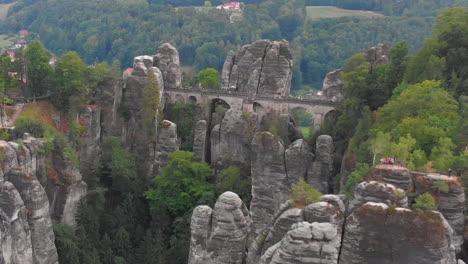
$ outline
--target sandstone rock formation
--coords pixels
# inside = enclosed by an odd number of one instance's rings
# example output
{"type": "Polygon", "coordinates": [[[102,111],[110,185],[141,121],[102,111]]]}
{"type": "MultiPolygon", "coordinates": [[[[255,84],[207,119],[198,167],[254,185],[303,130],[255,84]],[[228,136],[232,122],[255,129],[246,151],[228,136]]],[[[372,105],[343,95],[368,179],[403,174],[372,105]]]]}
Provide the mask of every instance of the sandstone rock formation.
{"type": "Polygon", "coordinates": [[[289,188],[296,183],[301,179],[305,179],[310,165],[313,158],[313,155],[310,150],[307,143],[302,139],[298,139],[288,146],[285,152],[285,160],[286,168],[288,179],[289,188]]]}
{"type": "Polygon", "coordinates": [[[348,208],[348,214],[352,213],[356,209],[362,205],[368,202],[383,203],[389,206],[395,205],[399,207],[408,207],[408,200],[405,192],[401,189],[397,188],[390,184],[380,183],[375,181],[365,182],[360,183],[355,189],[350,198],[348,208]]]}
{"type": "Polygon", "coordinates": [[[286,201],[285,203],[281,204],[274,216],[271,224],[265,229],[260,232],[255,239],[250,240],[246,262],[248,264],[254,264],[259,263],[261,257],[266,254],[267,250],[282,240],[291,229],[291,226],[296,223],[306,221],[310,223],[316,222],[321,223],[330,223],[335,226],[339,233],[339,239],[341,239],[341,232],[344,219],[344,204],[337,195],[325,195],[321,197],[321,201],[330,201],[328,202],[318,202],[311,204],[304,208],[295,207],[291,200],[286,201]]]}
{"type": "Polygon", "coordinates": [[[196,123],[194,131],[193,148],[193,153],[194,151],[196,158],[197,156],[200,160],[200,161],[204,162],[206,161],[206,157],[205,157],[207,150],[207,133],[208,125],[206,121],[207,120],[201,120],[196,123]]]}
{"type": "Polygon", "coordinates": [[[156,153],[155,157],[157,166],[157,171],[161,172],[162,168],[166,166],[169,160],[169,154],[170,154],[179,150],[179,142],[177,136],[177,125],[168,120],[164,120],[159,128],[158,139],[156,146],[156,153]]]}
{"type": "Polygon", "coordinates": [[[330,99],[337,101],[341,101],[344,97],[343,93],[344,85],[344,81],[341,75],[342,71],[339,69],[334,71],[327,74],[323,82],[323,85],[322,89],[323,95],[330,99]]]}
{"type": "Polygon", "coordinates": [[[288,96],[290,92],[292,75],[292,65],[293,67],[292,57],[288,41],[279,41],[259,40],[249,45],[245,45],[235,54],[229,53],[223,67],[222,76],[222,89],[229,90],[234,90],[242,93],[255,94],[274,97],[277,96],[288,96]]]}
{"type": "Polygon", "coordinates": [[[440,213],[436,212],[418,212],[403,208],[392,209],[385,204],[368,202],[354,211],[347,219],[342,244],[339,264],[360,263],[407,263],[418,264],[437,263],[456,264],[455,251],[452,241],[452,230],[440,213]]]}
{"type": "Polygon", "coordinates": [[[312,166],[307,175],[307,181],[311,184],[313,188],[317,189],[323,193],[328,193],[329,187],[329,183],[331,179],[333,169],[334,151],[334,147],[333,140],[330,136],[326,135],[322,135],[317,138],[315,159],[312,166]]]}
{"type": "Polygon", "coordinates": [[[294,224],[291,229],[282,240],[267,250],[261,259],[260,264],[280,264],[293,263],[302,264],[337,263],[338,259],[340,244],[340,235],[335,225],[328,223],[320,223],[316,222],[312,223],[306,222],[299,222],[301,223],[294,224]]]}
{"type": "Polygon", "coordinates": [[[27,210],[28,221],[31,232],[30,236],[32,248],[33,263],[45,264],[58,263],[58,255],[55,246],[55,237],[52,228],[52,223],[49,212],[49,202],[45,191],[37,179],[34,174],[23,171],[19,169],[12,169],[9,173],[8,179],[18,191],[22,199],[27,210]]]}
{"type": "Polygon", "coordinates": [[[161,71],[163,76],[165,87],[169,89],[172,88],[181,88],[181,79],[182,81],[181,74],[180,65],[179,54],[176,48],[174,48],[170,43],[165,43],[158,48],[158,53],[154,57],[154,66],[158,67],[161,71]]]}
{"type": "Polygon", "coordinates": [[[211,148],[211,164],[221,169],[227,163],[231,164],[233,163],[238,164],[244,167],[248,167],[250,162],[251,153],[250,142],[249,143],[250,137],[249,122],[245,118],[242,112],[237,110],[229,109],[225,113],[220,125],[216,125],[211,132],[210,136],[211,148]]]}
{"type": "Polygon", "coordinates": [[[366,177],[367,180],[373,180],[391,184],[398,188],[402,189],[406,192],[409,192],[413,190],[413,185],[410,173],[408,169],[400,166],[392,165],[377,165],[371,169],[366,177]]]}
{"type": "Polygon", "coordinates": [[[27,211],[23,201],[19,193],[12,183],[7,181],[0,182],[0,259],[0,263],[10,263],[14,264],[19,263],[33,263],[33,259],[31,239],[31,232],[28,221],[27,211]]]}
{"type": "Polygon", "coordinates": [[[252,198],[250,208],[253,223],[252,232],[252,237],[255,237],[270,224],[275,213],[281,204],[286,201],[289,193],[286,168],[284,160],[285,150],[283,144],[279,138],[268,132],[258,132],[254,137],[252,144],[252,164],[251,168],[252,176],[252,198]]]}
{"type": "Polygon", "coordinates": [[[453,243],[459,251],[463,241],[463,234],[465,219],[464,215],[465,207],[465,201],[464,188],[459,177],[451,177],[444,175],[429,173],[430,174],[415,175],[415,188],[416,194],[420,195],[428,192],[436,198],[437,209],[445,218],[450,225],[454,232],[453,239],[453,243]],[[449,188],[447,192],[446,192],[439,187],[442,184],[449,188]]]}
{"type": "Polygon", "coordinates": [[[207,206],[198,206],[193,213],[191,223],[191,237],[189,259],[188,264],[242,264],[245,256],[248,233],[250,232],[251,220],[247,208],[236,194],[231,192],[224,192],[218,199],[213,210],[207,206]]]}
{"type": "Polygon", "coordinates": [[[75,227],[77,223],[76,222],[76,217],[77,211],[79,204],[84,197],[86,197],[87,191],[87,184],[83,181],[80,180],[70,185],[65,188],[63,196],[65,197],[65,201],[63,203],[63,207],[61,217],[61,223],[65,225],[75,227]]]}
{"type": "Polygon", "coordinates": [[[390,54],[391,46],[387,44],[383,44],[381,43],[374,47],[369,48],[366,52],[366,59],[368,63],[370,63],[371,67],[373,67],[382,64],[388,64],[390,61],[390,54]]]}
{"type": "Polygon", "coordinates": [[[94,165],[99,151],[99,147],[101,138],[101,107],[94,105],[86,106],[80,114],[80,125],[85,126],[87,130],[81,138],[79,156],[80,154],[80,171],[84,174],[89,173],[91,169],[94,165]]]}

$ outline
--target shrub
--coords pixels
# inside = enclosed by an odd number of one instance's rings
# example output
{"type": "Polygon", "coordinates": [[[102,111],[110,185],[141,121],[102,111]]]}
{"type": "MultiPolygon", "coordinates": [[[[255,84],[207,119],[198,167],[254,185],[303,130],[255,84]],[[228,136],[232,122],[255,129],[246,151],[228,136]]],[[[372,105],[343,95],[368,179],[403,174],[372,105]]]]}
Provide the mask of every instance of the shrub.
{"type": "Polygon", "coordinates": [[[413,206],[414,209],[425,211],[431,210],[435,210],[437,209],[434,197],[428,193],[425,193],[416,198],[415,203],[413,206]]]}
{"type": "Polygon", "coordinates": [[[40,122],[39,121],[27,118],[20,118],[17,122],[15,127],[14,134],[17,138],[21,137],[25,134],[23,133],[28,133],[35,137],[39,138],[43,137],[43,135],[46,129],[45,125],[40,122]]]}
{"type": "Polygon", "coordinates": [[[217,178],[219,179],[216,185],[216,191],[218,195],[219,195],[227,191],[231,191],[239,195],[239,197],[243,200],[245,204],[248,204],[251,198],[251,179],[248,177],[243,177],[240,167],[235,165],[232,165],[227,168],[221,171],[217,178]]]}
{"type": "Polygon", "coordinates": [[[435,186],[438,191],[438,192],[447,193],[449,192],[449,185],[444,181],[435,181],[433,182],[434,188],[435,186]]]}
{"type": "Polygon", "coordinates": [[[307,206],[307,205],[315,202],[320,201],[320,198],[322,195],[318,190],[314,189],[303,179],[302,179],[291,187],[291,194],[287,197],[294,202],[294,206],[300,207],[303,206],[307,206]]]}
{"type": "Polygon", "coordinates": [[[351,194],[354,190],[357,185],[362,181],[363,177],[367,174],[370,169],[369,165],[365,164],[358,164],[357,169],[351,174],[347,180],[345,188],[346,192],[346,196],[349,198],[351,194]]]}
{"type": "Polygon", "coordinates": [[[405,196],[405,192],[399,189],[397,189],[394,191],[394,195],[398,198],[403,198],[405,196]]]}
{"type": "Polygon", "coordinates": [[[10,140],[12,135],[10,133],[7,129],[1,129],[0,132],[0,140],[8,141],[10,140]]]}

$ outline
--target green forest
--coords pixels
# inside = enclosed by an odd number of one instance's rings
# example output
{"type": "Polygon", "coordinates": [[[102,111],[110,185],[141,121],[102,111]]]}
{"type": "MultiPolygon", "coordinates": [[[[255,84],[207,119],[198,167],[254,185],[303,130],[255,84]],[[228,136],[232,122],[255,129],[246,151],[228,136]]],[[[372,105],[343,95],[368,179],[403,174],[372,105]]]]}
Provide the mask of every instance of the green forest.
{"type": "MultiPolygon", "coordinates": [[[[323,79],[327,73],[340,67],[347,58],[367,48],[383,42],[393,44],[406,39],[411,54],[422,46],[424,39],[429,35],[439,9],[457,4],[468,5],[468,0],[447,0],[401,1],[405,4],[388,4],[384,7],[379,3],[393,3],[393,1],[368,0],[354,1],[342,0],[316,1],[310,0],[244,1],[242,20],[231,23],[228,12],[212,8],[202,9],[191,6],[203,6],[202,1],[148,1],[142,0],[120,1],[111,0],[95,1],[91,0],[75,1],[68,0],[52,1],[39,0],[35,1],[25,0],[17,3],[10,11],[9,16],[0,26],[1,31],[13,34],[22,29],[29,29],[32,33],[30,38],[38,38],[50,51],[59,56],[70,50],[77,51],[87,64],[106,61],[110,63],[119,62],[123,68],[131,65],[134,56],[144,54],[154,54],[156,46],[169,41],[179,50],[182,64],[195,67],[196,72],[211,67],[221,70],[228,50],[236,50],[241,46],[263,38],[275,40],[286,39],[290,41],[293,48],[296,62],[294,72],[293,89],[297,91],[301,89],[321,88],[323,79]],[[331,18],[312,22],[307,16],[305,10],[305,5],[334,5],[345,8],[375,10],[386,14],[386,18],[374,19],[351,17],[335,19],[331,18]]],[[[213,0],[213,5],[220,3],[213,0]]]]}

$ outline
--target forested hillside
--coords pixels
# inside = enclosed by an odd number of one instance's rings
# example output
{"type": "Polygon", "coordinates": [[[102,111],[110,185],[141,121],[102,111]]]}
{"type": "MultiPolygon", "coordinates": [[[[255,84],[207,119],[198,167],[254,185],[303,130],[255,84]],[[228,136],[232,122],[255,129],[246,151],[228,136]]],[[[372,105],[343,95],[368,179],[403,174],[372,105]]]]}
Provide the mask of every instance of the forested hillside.
{"type": "MultiPolygon", "coordinates": [[[[47,48],[59,56],[69,50],[77,51],[86,63],[119,61],[123,67],[129,66],[134,56],[140,54],[152,54],[154,47],[165,42],[170,42],[176,46],[179,51],[183,65],[194,65],[197,71],[210,67],[220,70],[227,52],[258,39],[265,38],[275,40],[283,38],[292,41],[296,62],[293,84],[294,90],[316,88],[321,88],[321,83],[326,73],[340,67],[344,60],[368,47],[384,42],[393,43],[403,40],[408,41],[410,53],[417,50],[429,34],[439,9],[457,4],[467,5],[467,0],[452,0],[398,1],[405,4],[387,4],[384,8],[376,3],[392,3],[392,1],[313,1],[287,0],[271,1],[245,1],[242,20],[231,24],[228,12],[212,9],[195,9],[187,5],[203,6],[202,1],[147,1],[143,0],[121,1],[108,0],[100,1],[87,0],[79,1],[64,0],[54,1],[30,1],[24,0],[17,3],[11,11],[8,18],[0,27],[3,32],[15,33],[22,29],[28,29],[33,33],[31,37],[38,37],[47,48]],[[375,10],[383,12],[390,17],[379,19],[353,18],[328,19],[312,22],[308,20],[305,11],[305,5],[334,5],[346,8],[375,10]],[[186,7],[173,8],[182,5],[186,7]]],[[[220,3],[213,0],[212,5],[220,3]]]]}
{"type": "MultiPolygon", "coordinates": [[[[381,236],[395,244],[408,243],[415,247],[391,248],[389,256],[414,257],[430,263],[423,257],[439,260],[449,255],[460,257],[463,250],[464,190],[460,180],[468,182],[468,69],[468,12],[465,6],[446,9],[436,20],[437,9],[457,2],[431,0],[415,2],[399,11],[402,15],[380,19],[346,18],[308,21],[302,1],[267,1],[258,5],[245,5],[242,21],[231,23],[224,12],[211,9],[207,12],[188,7],[175,8],[143,1],[60,1],[20,1],[2,28],[14,32],[25,27],[42,41],[32,40],[12,56],[6,53],[0,57],[0,106],[3,113],[13,102],[8,95],[21,95],[15,107],[22,109],[21,101],[41,99],[40,103],[27,103],[14,127],[5,127],[0,134],[0,155],[2,160],[0,222],[9,232],[1,232],[2,246],[15,249],[0,252],[0,261],[22,254],[36,257],[44,239],[51,250],[50,263],[123,264],[186,264],[190,257],[236,257],[236,263],[258,264],[258,258],[279,248],[268,244],[261,225],[267,226],[282,203],[289,199],[294,203],[295,219],[301,222],[310,204],[321,199],[321,193],[351,195],[373,166],[383,157],[396,157],[406,168],[391,165],[383,168],[399,177],[401,189],[376,181],[369,187],[376,197],[384,192],[393,204],[356,209],[355,218],[379,215],[366,226],[348,222],[351,227],[343,231],[345,206],[339,197],[330,194],[327,199],[341,209],[322,204],[324,213],[332,211],[342,218],[341,223],[310,223],[318,234],[314,239],[326,243],[338,263],[359,263],[350,258],[338,261],[338,252],[365,258],[368,254],[367,244],[353,245],[357,235],[375,234],[375,245],[381,245],[381,236]],[[326,72],[341,67],[343,101],[307,101],[288,97],[291,72],[295,75],[296,86],[319,86],[326,72]],[[315,126],[311,137],[304,137],[297,126],[301,123],[287,106],[281,114],[271,110],[284,99],[330,107],[321,126],[315,126]],[[179,55],[184,63],[202,70],[208,67],[221,68],[228,50],[247,43],[251,45],[231,56],[231,67],[222,72],[224,88],[220,88],[217,72],[211,68],[200,72],[191,96],[183,97],[179,55]],[[371,62],[363,52],[381,40],[393,43],[382,63],[371,62]],[[228,93],[230,99],[243,92],[258,98],[266,97],[271,106],[268,110],[259,103],[240,97],[230,105],[218,95],[209,99],[210,93],[228,93]],[[408,182],[410,170],[416,170],[421,183],[416,191],[408,182]],[[137,57],[133,68],[122,76],[119,66],[131,65],[134,55],[153,54],[157,55],[137,57]],[[201,204],[207,214],[213,207],[213,218],[193,209],[201,204]],[[263,247],[247,249],[247,238],[263,247]],[[427,176],[431,172],[451,173],[461,178],[441,175],[427,176]],[[458,244],[451,244],[453,222],[458,244]],[[38,244],[25,243],[32,232],[38,244]],[[198,243],[210,249],[190,251],[198,243]],[[286,39],[291,41],[262,41],[261,38],[286,39]],[[441,254],[421,254],[434,248],[441,254]],[[86,191],[73,197],[78,186],[86,191]],[[421,226],[428,227],[420,232],[409,232],[421,226]],[[51,63],[52,54],[46,47],[59,57],[51,63]],[[372,227],[390,224],[374,232],[372,227]],[[397,210],[396,205],[414,208],[397,210]],[[208,233],[214,234],[206,244],[208,233]],[[450,197],[444,205],[441,198],[450,197]],[[433,213],[434,208],[446,214],[433,213]],[[116,63],[95,63],[104,60],[116,63]],[[267,76],[261,80],[259,71],[267,76]],[[16,211],[19,217],[9,217],[16,211]],[[348,240],[340,239],[346,233],[348,240]]],[[[292,249],[310,240],[292,236],[292,249]]],[[[292,225],[288,218],[282,232],[286,233],[292,225]]]]}

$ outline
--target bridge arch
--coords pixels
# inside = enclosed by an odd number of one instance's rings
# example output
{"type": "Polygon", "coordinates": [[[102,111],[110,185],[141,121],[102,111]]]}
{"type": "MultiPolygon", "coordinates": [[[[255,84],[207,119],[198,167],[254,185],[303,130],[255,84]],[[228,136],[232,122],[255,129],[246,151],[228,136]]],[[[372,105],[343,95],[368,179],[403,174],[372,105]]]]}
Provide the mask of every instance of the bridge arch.
{"type": "Polygon", "coordinates": [[[216,112],[216,108],[220,109],[219,108],[221,107],[227,110],[231,108],[230,104],[224,100],[220,98],[213,98],[211,101],[211,112],[216,112]]]}
{"type": "Polygon", "coordinates": [[[260,116],[264,116],[262,115],[266,114],[267,110],[263,105],[258,102],[253,102],[253,112],[257,113],[260,116]]]}
{"type": "Polygon", "coordinates": [[[195,104],[196,104],[198,100],[197,101],[197,97],[192,95],[193,96],[189,96],[188,101],[188,103],[195,104]]]}
{"type": "Polygon", "coordinates": [[[290,115],[293,119],[295,122],[297,126],[304,127],[309,127],[314,124],[315,119],[315,115],[309,111],[306,107],[299,106],[293,107],[295,108],[290,109],[290,115]]]}
{"type": "Polygon", "coordinates": [[[176,94],[176,103],[185,104],[185,100],[184,96],[180,94],[176,94]]]}
{"type": "Polygon", "coordinates": [[[330,124],[336,123],[337,120],[339,115],[339,111],[337,110],[330,110],[324,114],[324,117],[323,122],[326,123],[332,123],[330,124]]]}
{"type": "Polygon", "coordinates": [[[162,105],[165,107],[169,104],[173,103],[171,101],[171,97],[168,93],[164,93],[162,99],[162,105]]]}

